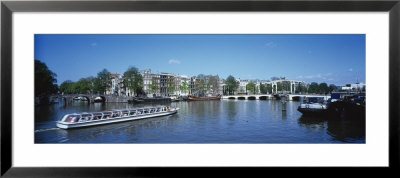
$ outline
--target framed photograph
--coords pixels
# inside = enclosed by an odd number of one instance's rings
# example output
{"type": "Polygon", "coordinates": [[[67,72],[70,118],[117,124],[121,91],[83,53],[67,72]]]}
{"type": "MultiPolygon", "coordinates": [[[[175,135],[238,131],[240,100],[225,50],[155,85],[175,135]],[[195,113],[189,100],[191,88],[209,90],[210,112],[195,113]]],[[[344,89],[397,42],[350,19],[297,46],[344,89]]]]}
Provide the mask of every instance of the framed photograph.
{"type": "Polygon", "coordinates": [[[301,1],[151,1],[3,1],[1,8],[1,174],[7,176],[71,176],[86,177],[105,176],[110,177],[176,174],[176,167],[194,168],[283,167],[287,168],[312,167],[398,168],[398,113],[399,27],[400,9],[399,1],[301,1]]]}

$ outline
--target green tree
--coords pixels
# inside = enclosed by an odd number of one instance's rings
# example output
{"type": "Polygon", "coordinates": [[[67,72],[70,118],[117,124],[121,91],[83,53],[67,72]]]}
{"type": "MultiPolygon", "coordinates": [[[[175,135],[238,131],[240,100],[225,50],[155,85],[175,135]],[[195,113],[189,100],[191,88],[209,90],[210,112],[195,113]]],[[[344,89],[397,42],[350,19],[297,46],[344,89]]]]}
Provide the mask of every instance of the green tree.
{"type": "Polygon", "coordinates": [[[67,80],[65,81],[61,84],[59,88],[60,92],[68,94],[69,93],[71,92],[69,91],[68,90],[73,83],[71,80],[67,80]]]}
{"type": "Polygon", "coordinates": [[[201,77],[197,77],[195,81],[195,87],[194,87],[196,91],[199,96],[203,96],[205,93],[206,87],[206,83],[205,79],[201,77]]]}
{"type": "Polygon", "coordinates": [[[86,78],[81,78],[77,83],[76,81],[77,92],[83,94],[88,94],[93,93],[94,89],[94,78],[92,77],[88,77],[86,78]]]}
{"type": "Polygon", "coordinates": [[[107,69],[104,69],[98,73],[95,82],[95,90],[102,94],[105,94],[106,90],[110,88],[111,84],[111,80],[110,73],[107,69]]]}
{"type": "Polygon", "coordinates": [[[272,85],[270,84],[266,84],[266,88],[267,92],[272,92],[270,93],[274,92],[272,90],[272,85]]]}
{"type": "Polygon", "coordinates": [[[189,84],[188,83],[184,81],[185,82],[181,82],[183,83],[179,86],[179,90],[184,93],[186,94],[189,93],[190,87],[189,89],[189,84]]]}
{"type": "Polygon", "coordinates": [[[167,85],[167,92],[170,93],[174,93],[176,90],[176,85],[174,79],[174,77],[172,76],[168,76],[167,85]]]}
{"type": "Polygon", "coordinates": [[[249,82],[246,86],[247,90],[254,94],[255,94],[256,85],[252,82],[249,82]]]}
{"type": "Polygon", "coordinates": [[[129,90],[134,92],[136,96],[142,92],[143,86],[143,78],[139,71],[136,67],[129,67],[125,73],[124,74],[125,79],[124,80],[125,88],[126,86],[129,90]]]}
{"type": "Polygon", "coordinates": [[[230,93],[228,94],[233,94],[234,90],[235,92],[238,87],[238,84],[235,78],[231,75],[229,75],[226,80],[225,82],[227,90],[230,93]]]}
{"type": "Polygon", "coordinates": [[[212,93],[215,94],[217,93],[219,86],[218,80],[219,80],[218,76],[209,76],[209,78],[207,82],[207,90],[212,93]]]}
{"type": "Polygon", "coordinates": [[[283,91],[283,86],[281,82],[277,82],[276,88],[277,86],[277,91],[283,91]]]}
{"type": "Polygon", "coordinates": [[[283,91],[290,91],[290,85],[291,85],[289,81],[282,81],[282,87],[283,91]]]}
{"type": "Polygon", "coordinates": [[[333,84],[330,84],[329,87],[329,92],[332,92],[337,90],[337,86],[333,84]]]}
{"type": "Polygon", "coordinates": [[[318,83],[314,82],[312,82],[309,87],[308,92],[311,93],[318,93],[319,91],[319,87],[318,83]]]}
{"type": "Polygon", "coordinates": [[[302,83],[298,83],[300,84],[296,87],[296,92],[299,93],[301,93],[306,92],[306,88],[302,83]]]}
{"type": "Polygon", "coordinates": [[[57,81],[56,79],[57,75],[48,68],[46,64],[38,60],[35,60],[35,77],[34,75],[35,81],[35,92],[34,92],[36,97],[45,96],[52,94],[57,93],[58,89],[57,81]]]}
{"type": "Polygon", "coordinates": [[[159,87],[160,89],[159,84],[160,86],[159,81],[156,77],[153,77],[152,79],[152,83],[149,85],[150,91],[154,94],[158,92],[159,92],[159,87]]]}
{"type": "Polygon", "coordinates": [[[320,83],[319,86],[319,93],[325,94],[329,93],[329,88],[327,84],[328,83],[320,83]]]}
{"type": "Polygon", "coordinates": [[[260,91],[262,94],[266,94],[268,91],[266,84],[260,84],[260,91]]]}

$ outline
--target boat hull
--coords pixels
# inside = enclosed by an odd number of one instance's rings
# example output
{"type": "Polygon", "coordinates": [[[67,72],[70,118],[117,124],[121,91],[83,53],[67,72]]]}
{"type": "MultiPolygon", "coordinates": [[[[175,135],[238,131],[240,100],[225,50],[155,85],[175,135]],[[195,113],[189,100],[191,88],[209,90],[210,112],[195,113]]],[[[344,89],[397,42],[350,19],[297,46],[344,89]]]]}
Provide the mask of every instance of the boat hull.
{"type": "Polygon", "coordinates": [[[302,113],[305,116],[326,116],[328,114],[328,110],[327,109],[323,109],[307,108],[298,108],[298,111],[302,113]]]}
{"type": "Polygon", "coordinates": [[[71,123],[61,122],[57,122],[57,127],[64,129],[78,128],[85,127],[100,125],[115,123],[128,121],[144,119],[149,118],[165,116],[170,115],[177,113],[178,109],[174,110],[172,110],[167,112],[163,112],[154,114],[146,114],[137,116],[129,117],[124,117],[112,119],[106,119],[102,120],[85,122],[79,123],[71,123]]]}

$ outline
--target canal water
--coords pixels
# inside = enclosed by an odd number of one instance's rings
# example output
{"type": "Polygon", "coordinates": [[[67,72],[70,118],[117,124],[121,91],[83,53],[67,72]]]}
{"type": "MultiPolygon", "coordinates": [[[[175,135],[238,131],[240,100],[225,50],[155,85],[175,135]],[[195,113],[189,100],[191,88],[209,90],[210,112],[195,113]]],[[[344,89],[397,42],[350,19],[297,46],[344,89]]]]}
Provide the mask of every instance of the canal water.
{"type": "Polygon", "coordinates": [[[365,143],[365,120],[342,119],[310,118],[303,117],[297,109],[301,102],[291,101],[287,102],[286,111],[282,111],[282,105],[280,101],[274,100],[235,100],[176,102],[163,104],[181,108],[177,114],[169,116],[90,127],[66,130],[56,128],[56,122],[66,114],[77,112],[87,112],[161,105],[162,104],[139,104],[115,103],[99,103],[89,104],[85,102],[73,102],[67,105],[61,101],[57,104],[46,106],[35,106],[35,143],[180,143],[213,143],[217,144],[224,143],[318,143],[365,143]]]}

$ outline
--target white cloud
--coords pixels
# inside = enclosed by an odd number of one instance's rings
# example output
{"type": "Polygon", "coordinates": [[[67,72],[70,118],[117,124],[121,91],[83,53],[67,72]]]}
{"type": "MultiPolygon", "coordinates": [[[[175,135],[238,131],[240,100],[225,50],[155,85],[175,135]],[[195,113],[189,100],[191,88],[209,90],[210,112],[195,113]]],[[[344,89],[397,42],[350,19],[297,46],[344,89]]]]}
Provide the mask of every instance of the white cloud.
{"type": "Polygon", "coordinates": [[[171,59],[167,62],[170,64],[179,64],[182,63],[178,60],[171,59]]]}
{"type": "Polygon", "coordinates": [[[302,76],[298,76],[298,78],[313,79],[322,79],[326,80],[328,77],[334,75],[331,73],[328,73],[324,74],[318,74],[314,75],[302,76]]]}
{"type": "Polygon", "coordinates": [[[277,45],[277,44],[273,42],[272,42],[265,43],[265,46],[270,47],[276,47],[277,45]]]}

